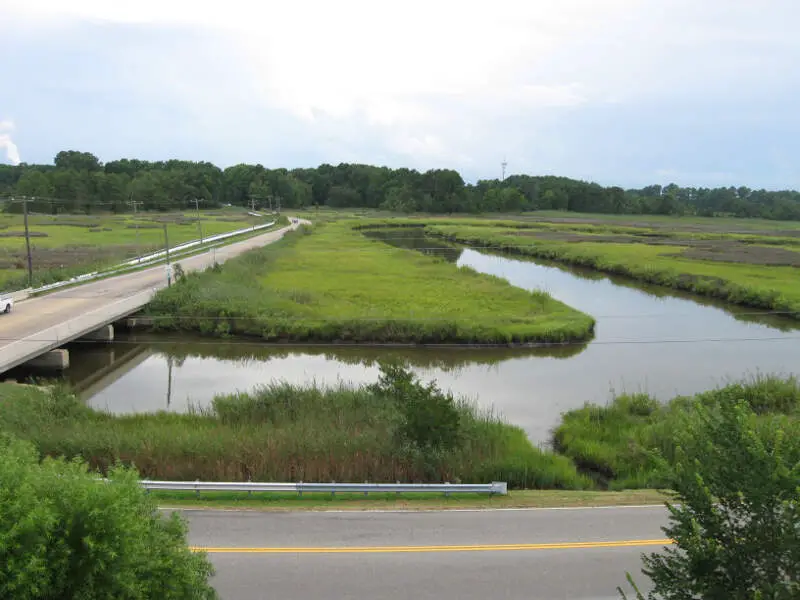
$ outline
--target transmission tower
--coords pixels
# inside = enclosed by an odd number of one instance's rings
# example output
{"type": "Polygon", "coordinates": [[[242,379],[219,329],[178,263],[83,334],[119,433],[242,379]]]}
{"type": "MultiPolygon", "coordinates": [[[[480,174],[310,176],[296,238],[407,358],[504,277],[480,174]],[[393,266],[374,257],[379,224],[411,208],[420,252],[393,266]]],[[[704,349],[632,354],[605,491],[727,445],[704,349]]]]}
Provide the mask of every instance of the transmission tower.
{"type": "Polygon", "coordinates": [[[505,158],[504,158],[501,164],[502,172],[501,181],[505,181],[505,176],[507,164],[508,164],[505,158]]]}

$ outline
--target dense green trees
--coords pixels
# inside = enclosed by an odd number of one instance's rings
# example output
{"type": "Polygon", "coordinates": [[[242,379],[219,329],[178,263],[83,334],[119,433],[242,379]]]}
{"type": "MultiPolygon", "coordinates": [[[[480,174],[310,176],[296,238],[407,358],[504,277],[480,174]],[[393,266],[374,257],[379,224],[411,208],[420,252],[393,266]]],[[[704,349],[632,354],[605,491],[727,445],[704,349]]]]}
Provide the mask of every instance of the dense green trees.
{"type": "Polygon", "coordinates": [[[668,214],[727,215],[800,221],[800,192],[753,190],[746,187],[704,188],[653,185],[640,189],[626,190],[563,177],[514,175],[503,180],[481,180],[473,185],[467,185],[457,171],[446,169],[429,170],[423,173],[405,168],[397,169],[359,164],[322,165],[316,168],[294,169],[268,169],[260,165],[239,164],[223,170],[210,163],[173,160],[152,162],[133,159],[120,159],[103,164],[93,154],[71,150],[59,152],[52,165],[0,166],[0,196],[24,195],[47,199],[37,210],[94,212],[131,210],[134,202],[144,210],[169,210],[185,208],[198,199],[207,207],[228,204],[261,208],[278,205],[289,209],[313,206],[378,208],[401,212],[471,213],[486,212],[513,212],[548,209],[583,212],[629,214],[668,214]]]}

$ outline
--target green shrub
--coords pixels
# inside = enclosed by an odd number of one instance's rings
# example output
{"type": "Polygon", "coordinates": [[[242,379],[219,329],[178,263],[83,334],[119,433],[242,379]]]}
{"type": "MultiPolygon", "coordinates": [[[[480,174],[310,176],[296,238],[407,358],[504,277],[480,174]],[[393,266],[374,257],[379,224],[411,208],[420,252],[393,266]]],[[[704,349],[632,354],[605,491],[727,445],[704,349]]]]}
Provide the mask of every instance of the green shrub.
{"type": "Polygon", "coordinates": [[[109,483],[98,482],[83,462],[48,459],[40,462],[34,445],[0,435],[0,597],[18,600],[91,598],[140,599],[211,599],[217,596],[207,582],[213,570],[204,555],[191,552],[186,544],[186,526],[175,513],[169,518],[162,517],[139,484],[137,472],[120,468],[109,470],[109,483]]]}
{"type": "MultiPolygon", "coordinates": [[[[670,518],[664,534],[676,544],[644,558],[644,573],[654,582],[650,599],[681,600],[691,598],[743,600],[788,600],[800,597],[800,444],[800,422],[783,415],[758,416],[746,400],[712,404],[696,401],[692,411],[684,414],[673,434],[675,457],[666,467],[668,484],[674,492],[674,503],[668,503],[670,518]]],[[[645,598],[636,589],[638,598],[645,598]]]]}

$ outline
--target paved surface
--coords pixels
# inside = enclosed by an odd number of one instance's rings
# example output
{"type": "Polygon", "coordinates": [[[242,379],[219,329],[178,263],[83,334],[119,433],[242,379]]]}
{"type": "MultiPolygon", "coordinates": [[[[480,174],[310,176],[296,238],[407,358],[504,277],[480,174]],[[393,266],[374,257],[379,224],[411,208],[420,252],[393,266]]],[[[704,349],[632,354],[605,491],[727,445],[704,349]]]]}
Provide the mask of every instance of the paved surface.
{"type": "Polygon", "coordinates": [[[647,582],[640,573],[642,553],[658,551],[664,544],[665,509],[661,506],[590,509],[554,509],[491,511],[400,512],[301,512],[269,513],[226,511],[185,511],[190,523],[190,544],[208,549],[217,572],[213,583],[224,599],[297,598],[378,598],[385,600],[429,599],[443,600],[494,599],[617,599],[616,586],[625,584],[625,571],[630,571],[641,585],[647,582]]]}
{"type": "MultiPolygon", "coordinates": [[[[166,272],[163,264],[155,267],[54,292],[15,303],[12,314],[0,316],[0,356],[12,356],[10,345],[41,333],[50,328],[91,311],[97,310],[149,290],[166,287],[166,272]]],[[[177,259],[186,271],[204,269],[216,262],[221,263],[248,250],[277,241],[288,231],[297,226],[291,226],[260,235],[191,257],[177,259]]],[[[4,371],[4,365],[0,363],[0,372],[4,371]]]]}

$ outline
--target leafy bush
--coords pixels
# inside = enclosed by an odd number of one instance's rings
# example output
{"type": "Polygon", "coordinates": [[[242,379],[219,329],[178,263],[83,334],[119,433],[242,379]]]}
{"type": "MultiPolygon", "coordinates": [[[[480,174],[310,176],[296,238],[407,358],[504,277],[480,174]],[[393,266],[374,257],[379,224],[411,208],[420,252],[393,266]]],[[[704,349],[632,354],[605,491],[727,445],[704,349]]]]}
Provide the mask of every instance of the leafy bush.
{"type": "Polygon", "coordinates": [[[386,395],[395,400],[402,416],[402,421],[397,433],[401,442],[411,443],[422,449],[451,449],[457,447],[461,440],[461,414],[452,395],[443,393],[434,380],[426,385],[421,384],[413,374],[397,364],[383,363],[381,367],[381,374],[378,384],[373,388],[377,393],[386,395]]]}
{"type": "Polygon", "coordinates": [[[191,552],[186,545],[186,524],[174,513],[170,519],[162,517],[139,485],[137,472],[116,467],[109,472],[110,483],[105,484],[97,481],[82,462],[48,459],[40,463],[36,448],[31,444],[0,435],[0,597],[18,600],[92,598],[201,600],[217,597],[207,581],[213,569],[204,555],[191,552]]]}
{"type": "MultiPolygon", "coordinates": [[[[799,422],[785,416],[772,415],[766,419],[758,417],[746,400],[707,406],[698,401],[691,415],[686,415],[674,436],[676,450],[674,463],[668,466],[668,479],[676,503],[668,503],[670,522],[663,532],[676,543],[664,551],[644,557],[644,573],[654,582],[650,599],[677,600],[700,598],[710,600],[788,600],[800,597],[800,437],[799,422]]],[[[629,574],[628,578],[640,600],[644,599],[629,574]]]]}

